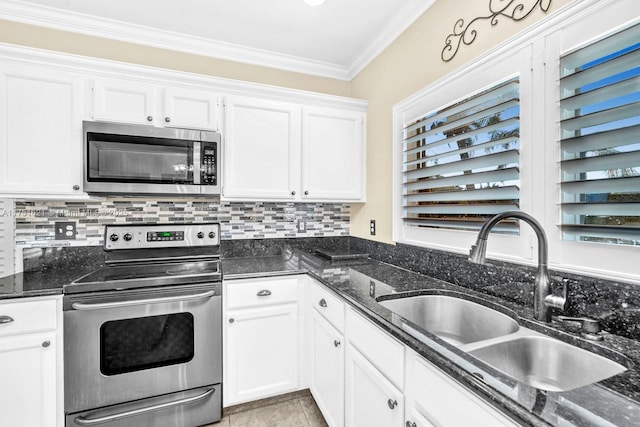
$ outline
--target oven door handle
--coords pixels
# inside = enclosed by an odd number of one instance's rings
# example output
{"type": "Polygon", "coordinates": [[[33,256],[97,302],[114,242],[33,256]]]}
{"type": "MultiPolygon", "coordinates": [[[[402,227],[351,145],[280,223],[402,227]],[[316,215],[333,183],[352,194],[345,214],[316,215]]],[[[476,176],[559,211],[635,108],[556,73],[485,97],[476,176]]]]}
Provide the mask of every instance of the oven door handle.
{"type": "Polygon", "coordinates": [[[161,303],[189,301],[198,300],[212,297],[215,293],[213,290],[205,292],[191,295],[144,299],[103,303],[82,303],[78,302],[72,303],[72,308],[76,310],[96,310],[103,309],[124,307],[137,305],[161,303]]]}
{"type": "Polygon", "coordinates": [[[94,418],[87,418],[79,416],[74,419],[75,423],[82,425],[94,425],[117,420],[159,410],[192,403],[203,399],[212,394],[215,390],[215,388],[211,388],[203,393],[195,396],[181,399],[174,401],[150,406],[106,416],[94,418]]]}

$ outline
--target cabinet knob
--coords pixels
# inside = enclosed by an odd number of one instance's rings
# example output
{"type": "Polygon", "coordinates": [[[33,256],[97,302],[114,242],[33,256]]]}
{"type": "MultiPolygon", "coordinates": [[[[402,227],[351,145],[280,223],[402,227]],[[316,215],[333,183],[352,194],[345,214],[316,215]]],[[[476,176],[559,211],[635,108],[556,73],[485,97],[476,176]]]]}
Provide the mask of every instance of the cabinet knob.
{"type": "Polygon", "coordinates": [[[339,340],[334,340],[334,347],[339,347],[341,343],[339,340]]]}
{"type": "Polygon", "coordinates": [[[306,189],[304,192],[304,195],[308,195],[309,193],[308,189],[307,191],[306,189]]]}
{"type": "Polygon", "coordinates": [[[73,191],[74,190],[76,191],[80,189],[80,186],[78,185],[73,185],[72,189],[73,187],[73,191]]]}
{"type": "Polygon", "coordinates": [[[390,409],[393,410],[397,405],[397,401],[389,398],[387,403],[390,409]]]}
{"type": "Polygon", "coordinates": [[[296,195],[296,191],[291,191],[291,195],[294,196],[296,195]]]}
{"type": "Polygon", "coordinates": [[[233,318],[229,318],[228,322],[230,323],[234,323],[235,321],[235,319],[233,318]]]}
{"type": "Polygon", "coordinates": [[[258,298],[259,297],[263,297],[272,295],[270,290],[262,290],[257,293],[258,298]]]}
{"type": "Polygon", "coordinates": [[[147,121],[151,122],[153,121],[153,117],[149,115],[146,119],[147,119],[147,121]]]}
{"type": "Polygon", "coordinates": [[[171,122],[171,118],[169,117],[165,117],[164,119],[166,123],[167,123],[171,122]]]}
{"type": "Polygon", "coordinates": [[[327,307],[327,303],[326,303],[325,299],[321,299],[319,302],[319,306],[323,307],[327,307]]]}
{"type": "Polygon", "coordinates": [[[49,340],[46,340],[48,341],[44,341],[42,344],[42,347],[46,348],[50,346],[50,344],[51,344],[49,340]]]}
{"type": "Polygon", "coordinates": [[[7,324],[13,322],[14,320],[12,317],[4,315],[0,316],[0,324],[7,324]]]}
{"type": "Polygon", "coordinates": [[[405,425],[405,427],[417,427],[416,423],[412,421],[407,421],[405,425]]]}

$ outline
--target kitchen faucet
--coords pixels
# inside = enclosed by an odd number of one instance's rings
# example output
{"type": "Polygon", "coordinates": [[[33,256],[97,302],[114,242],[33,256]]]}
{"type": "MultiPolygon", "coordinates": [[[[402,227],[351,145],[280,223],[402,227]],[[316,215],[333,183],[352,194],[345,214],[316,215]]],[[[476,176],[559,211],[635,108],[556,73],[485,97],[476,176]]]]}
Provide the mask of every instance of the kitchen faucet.
{"type": "Polygon", "coordinates": [[[566,282],[564,283],[563,296],[556,296],[552,294],[549,275],[547,267],[548,251],[548,247],[546,235],[540,223],[531,216],[521,211],[508,211],[496,215],[483,224],[480,230],[475,244],[471,247],[468,260],[474,263],[481,264],[485,263],[487,240],[489,234],[492,228],[499,222],[504,219],[513,218],[521,220],[529,224],[533,229],[537,237],[538,243],[538,266],[535,278],[534,289],[534,318],[548,323],[551,322],[552,308],[557,308],[564,311],[567,303],[567,286],[566,282]]]}

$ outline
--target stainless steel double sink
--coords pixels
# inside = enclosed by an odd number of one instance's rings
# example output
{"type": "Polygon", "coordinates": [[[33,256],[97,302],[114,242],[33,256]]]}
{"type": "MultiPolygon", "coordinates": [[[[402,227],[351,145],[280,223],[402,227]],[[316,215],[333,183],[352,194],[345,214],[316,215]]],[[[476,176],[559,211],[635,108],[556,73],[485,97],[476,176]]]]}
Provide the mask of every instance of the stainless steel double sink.
{"type": "Polygon", "coordinates": [[[505,308],[495,309],[463,298],[452,295],[434,294],[402,297],[377,301],[379,304],[421,329],[434,335],[474,357],[511,378],[536,388],[549,391],[567,391],[603,380],[628,370],[625,366],[607,358],[524,327],[518,323],[516,315],[505,308]]]}

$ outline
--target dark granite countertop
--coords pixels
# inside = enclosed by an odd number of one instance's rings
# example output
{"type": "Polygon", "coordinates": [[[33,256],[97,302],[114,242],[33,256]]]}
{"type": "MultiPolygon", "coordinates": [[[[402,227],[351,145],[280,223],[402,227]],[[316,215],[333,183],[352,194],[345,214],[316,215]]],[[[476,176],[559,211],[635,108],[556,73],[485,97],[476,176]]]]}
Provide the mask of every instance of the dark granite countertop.
{"type": "Polygon", "coordinates": [[[64,285],[72,282],[80,277],[104,266],[104,252],[101,247],[68,247],[64,248],[30,248],[24,250],[24,272],[0,278],[0,300],[4,299],[62,294],[64,285]]]}
{"type": "Polygon", "coordinates": [[[356,309],[382,328],[521,424],[537,426],[557,425],[596,426],[640,426],[640,342],[603,331],[604,341],[596,343],[582,339],[575,330],[555,322],[549,325],[534,320],[532,308],[433,278],[372,259],[347,262],[332,262],[305,250],[295,250],[280,255],[230,258],[222,259],[224,279],[259,277],[306,272],[326,285],[356,309]],[[545,392],[513,380],[428,332],[419,340],[405,332],[402,320],[377,302],[376,297],[401,293],[421,294],[425,292],[449,294],[453,292],[464,298],[488,304],[497,304],[518,314],[520,325],[611,358],[629,367],[625,372],[600,382],[565,392],[545,392]],[[370,296],[372,281],[374,285],[374,297],[370,296]]]}

